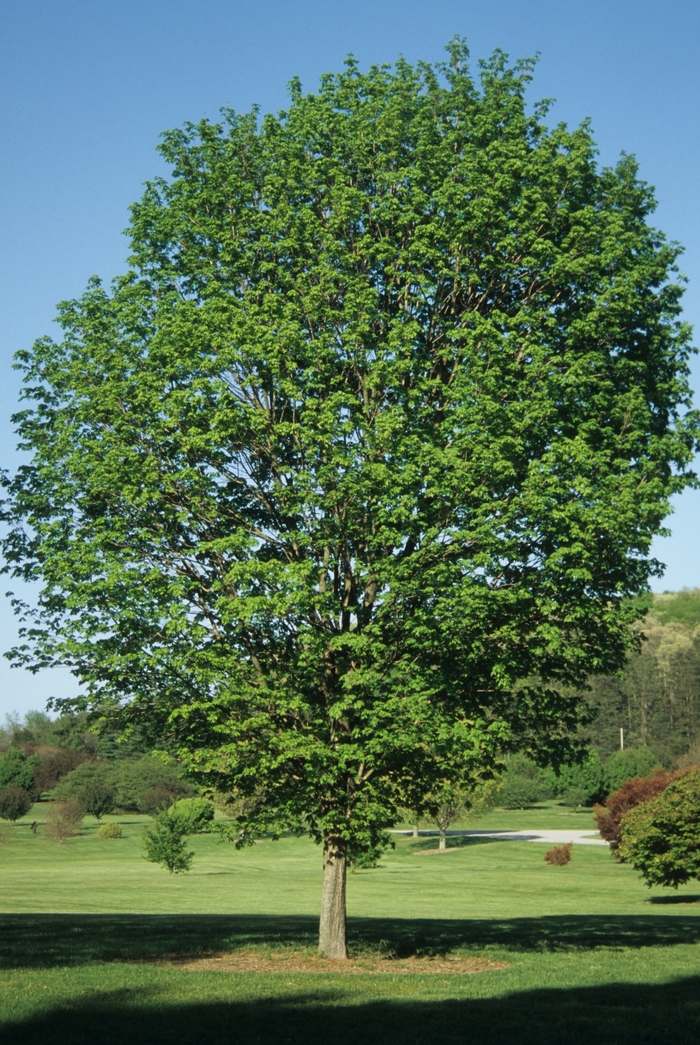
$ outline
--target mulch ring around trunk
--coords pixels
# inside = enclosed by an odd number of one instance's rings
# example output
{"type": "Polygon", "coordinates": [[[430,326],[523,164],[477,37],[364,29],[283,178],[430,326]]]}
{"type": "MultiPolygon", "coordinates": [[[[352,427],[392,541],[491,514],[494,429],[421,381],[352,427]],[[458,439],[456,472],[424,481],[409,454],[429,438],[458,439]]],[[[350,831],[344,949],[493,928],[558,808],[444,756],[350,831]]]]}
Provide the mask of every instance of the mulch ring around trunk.
{"type": "Polygon", "coordinates": [[[168,965],[189,971],[253,972],[270,973],[291,973],[398,974],[472,974],[502,970],[511,963],[478,957],[448,958],[413,957],[404,959],[394,959],[369,956],[338,961],[293,951],[275,955],[263,956],[253,951],[239,951],[232,953],[171,960],[168,965]]]}

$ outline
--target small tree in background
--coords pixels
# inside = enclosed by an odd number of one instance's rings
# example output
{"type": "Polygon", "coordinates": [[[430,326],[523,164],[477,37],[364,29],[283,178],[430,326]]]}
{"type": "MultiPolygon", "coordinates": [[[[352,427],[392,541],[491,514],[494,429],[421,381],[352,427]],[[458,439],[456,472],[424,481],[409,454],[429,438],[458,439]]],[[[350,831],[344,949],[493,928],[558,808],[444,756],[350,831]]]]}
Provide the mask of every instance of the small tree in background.
{"type": "Polygon", "coordinates": [[[29,757],[22,751],[11,748],[0,756],[0,788],[18,787],[28,792],[34,792],[34,775],[40,759],[36,755],[29,757]]]}
{"type": "Polygon", "coordinates": [[[680,774],[661,770],[650,777],[640,777],[628,780],[606,800],[605,804],[594,806],[594,813],[601,838],[610,843],[611,852],[617,856],[620,843],[621,823],[626,814],[639,805],[647,802],[662,793],[671,781],[680,774]]]}
{"type": "Polygon", "coordinates": [[[138,807],[140,812],[152,815],[170,807],[175,800],[183,799],[191,794],[192,788],[181,781],[163,781],[142,794],[138,800],[138,807]]]}
{"type": "Polygon", "coordinates": [[[52,791],[50,797],[55,800],[61,802],[72,800],[80,802],[84,806],[83,796],[85,791],[97,786],[111,788],[114,775],[118,770],[117,766],[102,760],[91,759],[84,761],[64,776],[52,791]]]}
{"type": "Polygon", "coordinates": [[[447,831],[452,824],[460,819],[465,813],[465,795],[457,788],[447,786],[435,798],[431,813],[432,822],[439,828],[439,840],[438,847],[439,851],[447,851],[446,838],[447,831]]]}
{"type": "Polygon", "coordinates": [[[426,805],[431,814],[427,819],[439,828],[439,851],[447,850],[446,839],[447,831],[452,824],[460,820],[476,820],[499,804],[504,787],[503,780],[499,778],[483,782],[471,787],[465,786],[461,788],[447,785],[440,791],[426,799],[426,805]]]}
{"type": "Polygon", "coordinates": [[[54,751],[42,752],[39,756],[39,761],[34,774],[34,786],[38,795],[51,790],[66,776],[84,762],[90,760],[91,756],[87,751],[80,751],[72,749],[59,749],[54,751]]]}
{"type": "Polygon", "coordinates": [[[33,799],[29,792],[18,786],[13,785],[0,790],[0,818],[10,821],[13,824],[27,814],[33,805],[33,799]]]}
{"type": "Polygon", "coordinates": [[[115,790],[99,780],[87,781],[81,790],[80,795],[80,800],[87,813],[94,816],[99,821],[103,815],[114,811],[116,795],[115,790]]]}
{"type": "Polygon", "coordinates": [[[46,833],[61,845],[66,838],[73,837],[81,824],[85,813],[84,807],[77,800],[68,800],[63,802],[55,802],[50,805],[46,814],[46,833]]]}
{"type": "Polygon", "coordinates": [[[188,821],[176,812],[167,810],[155,815],[153,826],[144,830],[144,839],[147,859],[151,862],[162,864],[171,874],[189,871],[191,867],[194,851],[187,851],[186,843],[189,832],[188,821]]]}
{"type": "Polygon", "coordinates": [[[623,817],[621,825],[621,840],[617,851],[620,858],[640,871],[647,884],[677,887],[692,879],[700,879],[700,770],[693,770],[670,782],[660,795],[634,808],[623,817]]]}

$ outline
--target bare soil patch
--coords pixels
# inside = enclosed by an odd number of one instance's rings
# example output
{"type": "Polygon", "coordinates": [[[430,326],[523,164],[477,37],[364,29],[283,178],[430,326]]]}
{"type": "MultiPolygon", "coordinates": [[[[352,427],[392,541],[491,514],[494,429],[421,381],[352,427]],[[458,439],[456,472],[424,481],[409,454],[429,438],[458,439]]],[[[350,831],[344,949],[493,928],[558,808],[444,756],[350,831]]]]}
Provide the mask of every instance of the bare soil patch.
{"type": "Polygon", "coordinates": [[[506,968],[511,963],[476,957],[435,958],[419,957],[396,959],[369,956],[337,961],[293,951],[264,956],[254,950],[229,953],[194,958],[176,959],[168,964],[187,971],[257,972],[270,973],[298,973],[389,974],[393,975],[414,974],[473,974],[500,970],[506,968]]]}

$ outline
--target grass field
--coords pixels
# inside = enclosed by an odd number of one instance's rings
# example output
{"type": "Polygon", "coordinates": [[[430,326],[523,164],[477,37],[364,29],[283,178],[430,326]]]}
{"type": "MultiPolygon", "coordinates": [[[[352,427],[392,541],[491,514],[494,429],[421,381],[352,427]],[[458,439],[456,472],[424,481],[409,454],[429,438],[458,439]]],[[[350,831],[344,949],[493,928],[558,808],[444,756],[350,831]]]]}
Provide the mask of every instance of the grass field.
{"type": "MultiPolygon", "coordinates": [[[[245,951],[282,956],[313,954],[320,892],[320,853],[308,840],[293,838],[262,842],[241,852],[206,835],[193,839],[196,861],[189,875],[171,876],[142,858],[141,831],[146,818],[120,817],[126,837],[109,841],[97,840],[95,822],[88,818],[82,834],[61,846],[29,831],[30,816],[14,830],[0,852],[0,1002],[4,1042],[13,1043],[277,1042],[361,1042],[578,1043],[696,1043],[700,1038],[700,895],[699,883],[672,893],[647,889],[631,868],[614,863],[605,847],[575,846],[572,863],[560,869],[544,864],[544,844],[471,840],[445,855],[425,854],[432,841],[402,837],[376,868],[349,876],[348,899],[352,951],[369,969],[352,975],[329,971],[230,972],[177,965],[178,957],[245,951]],[[468,955],[507,965],[472,974],[433,973],[430,958],[468,955]],[[372,972],[371,956],[380,953],[402,959],[417,955],[417,972],[406,973],[404,963],[383,963],[388,972],[372,972]]],[[[521,812],[496,811],[478,825],[483,829],[586,828],[592,823],[588,814],[574,814],[554,806],[521,812]]]]}

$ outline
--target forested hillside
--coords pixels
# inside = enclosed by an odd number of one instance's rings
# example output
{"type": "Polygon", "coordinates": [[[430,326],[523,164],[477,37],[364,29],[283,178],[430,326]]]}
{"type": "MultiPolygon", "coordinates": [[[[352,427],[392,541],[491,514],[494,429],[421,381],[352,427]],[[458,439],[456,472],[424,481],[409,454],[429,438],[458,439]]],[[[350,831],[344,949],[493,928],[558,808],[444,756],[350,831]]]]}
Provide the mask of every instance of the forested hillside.
{"type": "Polygon", "coordinates": [[[700,743],[700,588],[689,591],[647,596],[645,602],[649,612],[639,626],[644,639],[640,653],[631,657],[620,677],[599,677],[591,680],[592,697],[600,706],[599,714],[589,731],[592,744],[603,758],[620,747],[620,727],[624,729],[625,747],[650,747],[664,765],[682,764],[690,750],[692,762],[700,759],[700,743]]]}

